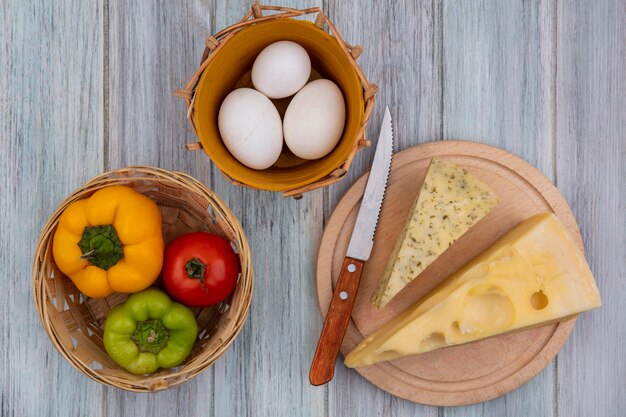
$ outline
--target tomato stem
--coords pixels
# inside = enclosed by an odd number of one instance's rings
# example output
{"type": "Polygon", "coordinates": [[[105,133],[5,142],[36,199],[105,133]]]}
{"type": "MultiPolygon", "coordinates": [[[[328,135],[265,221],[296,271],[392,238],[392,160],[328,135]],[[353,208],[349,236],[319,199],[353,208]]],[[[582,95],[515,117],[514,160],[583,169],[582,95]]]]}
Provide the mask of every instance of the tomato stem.
{"type": "Polygon", "coordinates": [[[199,279],[202,287],[204,290],[204,275],[206,268],[206,264],[197,258],[193,257],[186,262],[185,267],[187,274],[188,279],[199,279]]]}

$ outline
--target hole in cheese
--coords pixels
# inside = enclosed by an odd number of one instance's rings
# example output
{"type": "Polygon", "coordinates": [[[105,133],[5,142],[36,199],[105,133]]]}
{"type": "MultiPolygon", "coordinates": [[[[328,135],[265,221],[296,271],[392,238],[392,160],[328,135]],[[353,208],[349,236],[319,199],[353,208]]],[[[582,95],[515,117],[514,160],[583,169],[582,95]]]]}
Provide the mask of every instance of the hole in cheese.
{"type": "Polygon", "coordinates": [[[443,334],[439,332],[434,332],[420,342],[419,350],[424,352],[436,349],[447,345],[445,338],[443,334]]]}
{"type": "Polygon", "coordinates": [[[392,360],[406,355],[398,351],[394,350],[387,350],[378,353],[378,357],[383,358],[382,360],[385,361],[392,360]]]}
{"type": "Polygon", "coordinates": [[[451,326],[450,330],[450,334],[453,336],[461,336],[462,334],[462,330],[461,332],[460,326],[458,321],[454,321],[451,326]]]}
{"type": "Polygon", "coordinates": [[[541,310],[548,306],[549,301],[548,297],[544,294],[542,290],[539,291],[534,293],[533,293],[531,297],[531,304],[533,308],[537,310],[541,310]]]}
{"type": "Polygon", "coordinates": [[[476,286],[469,291],[464,302],[462,315],[463,319],[460,328],[463,334],[472,334],[505,330],[511,327],[514,320],[515,308],[511,300],[500,288],[491,286],[476,286]]]}

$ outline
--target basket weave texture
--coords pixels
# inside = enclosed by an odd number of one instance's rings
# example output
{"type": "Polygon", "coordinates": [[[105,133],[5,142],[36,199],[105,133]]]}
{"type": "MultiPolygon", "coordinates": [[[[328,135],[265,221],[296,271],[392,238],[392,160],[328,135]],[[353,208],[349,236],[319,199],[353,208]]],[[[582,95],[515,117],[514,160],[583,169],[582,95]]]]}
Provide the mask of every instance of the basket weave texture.
{"type": "Polygon", "coordinates": [[[157,168],[137,166],[108,172],[93,179],[65,199],[48,221],[38,241],[33,268],[34,299],[41,321],[52,343],[68,362],[85,375],[103,384],[131,391],[143,392],[163,390],[189,380],[207,368],[227,349],[241,329],[248,314],[252,295],[253,273],[248,242],[240,224],[223,202],[201,183],[188,175],[157,168]],[[126,185],[151,198],[159,206],[163,221],[163,233],[166,244],[180,235],[194,231],[204,231],[220,235],[229,241],[240,257],[241,271],[236,289],[229,299],[214,307],[193,309],[198,323],[198,338],[190,355],[182,365],[176,368],[160,371],[148,376],[130,374],[111,360],[105,352],[102,338],[105,319],[111,308],[125,300],[129,294],[116,293],[104,299],[90,299],[81,294],[71,281],[55,265],[52,253],[52,241],[61,213],[74,201],[86,198],[99,189],[114,185],[126,185]]]}
{"type": "MultiPolygon", "coordinates": [[[[374,107],[375,95],[378,90],[377,85],[369,82],[363,73],[356,60],[364,52],[362,46],[358,45],[353,46],[345,42],[331,21],[318,6],[301,10],[287,7],[259,5],[258,1],[254,1],[249,12],[238,22],[222,30],[216,34],[208,36],[205,42],[205,49],[199,67],[184,88],[176,90],[174,94],[186,101],[188,108],[187,116],[194,130],[198,134],[193,115],[194,111],[194,99],[197,85],[204,71],[213,58],[220,50],[226,42],[232,38],[236,33],[252,25],[279,19],[288,19],[316,13],[315,24],[322,31],[325,25],[344,51],[361,83],[365,106],[360,129],[354,139],[353,147],[347,158],[326,177],[304,186],[283,191],[285,197],[302,197],[302,193],[333,184],[345,177],[356,154],[365,147],[371,146],[371,142],[366,137],[366,127],[374,107]],[[269,12],[273,14],[264,15],[263,12],[269,12]]],[[[250,185],[242,183],[232,178],[222,171],[223,175],[234,185],[256,188],[250,185]]],[[[199,150],[204,149],[201,142],[186,144],[187,150],[199,150]]]]}

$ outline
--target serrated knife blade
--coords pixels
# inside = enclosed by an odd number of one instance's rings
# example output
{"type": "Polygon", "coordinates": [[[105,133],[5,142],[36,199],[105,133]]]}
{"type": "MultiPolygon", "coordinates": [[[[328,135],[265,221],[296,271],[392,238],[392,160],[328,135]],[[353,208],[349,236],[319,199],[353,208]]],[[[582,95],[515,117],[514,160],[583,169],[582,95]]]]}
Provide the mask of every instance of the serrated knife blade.
{"type": "Polygon", "coordinates": [[[309,378],[311,385],[322,385],[333,379],[335,363],[349,323],[365,262],[369,259],[373,246],[373,240],[384,197],[391,165],[393,149],[393,130],[390,112],[387,106],[383,119],[372,166],[370,171],[359,211],[340,273],[337,281],[312,363],[309,378]]]}
{"type": "Polygon", "coordinates": [[[374,158],[355,225],[352,234],[347,251],[346,256],[365,261],[369,259],[373,246],[373,241],[386,189],[393,153],[393,129],[391,115],[388,107],[386,107],[377,144],[374,158]]]}

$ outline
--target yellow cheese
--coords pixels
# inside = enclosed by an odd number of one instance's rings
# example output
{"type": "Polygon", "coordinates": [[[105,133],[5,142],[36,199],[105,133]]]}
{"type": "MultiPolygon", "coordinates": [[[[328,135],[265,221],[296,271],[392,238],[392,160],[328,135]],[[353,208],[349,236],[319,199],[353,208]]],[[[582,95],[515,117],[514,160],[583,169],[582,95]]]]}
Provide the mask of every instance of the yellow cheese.
{"type": "Polygon", "coordinates": [[[373,307],[382,308],[399,292],[476,223],[491,211],[498,203],[498,197],[489,187],[455,164],[439,158],[432,158],[420,192],[410,212],[404,228],[397,241],[384,274],[371,300],[373,307]]]}
{"type": "Polygon", "coordinates": [[[466,343],[503,333],[564,319],[601,305],[601,299],[593,277],[582,253],[555,215],[551,213],[542,213],[530,218],[511,231],[484,252],[455,273],[433,291],[429,297],[403,312],[366,339],[345,357],[347,367],[360,367],[405,356],[427,352],[442,347],[466,343]]]}

